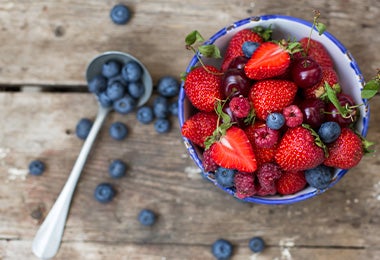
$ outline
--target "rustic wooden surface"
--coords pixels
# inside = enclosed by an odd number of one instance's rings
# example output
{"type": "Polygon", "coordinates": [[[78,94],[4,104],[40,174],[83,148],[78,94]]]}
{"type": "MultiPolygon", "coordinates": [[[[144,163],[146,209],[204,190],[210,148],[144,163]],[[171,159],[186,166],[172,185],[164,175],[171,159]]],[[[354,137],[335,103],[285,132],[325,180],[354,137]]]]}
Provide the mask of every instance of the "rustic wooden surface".
{"type": "MultiPolygon", "coordinates": [[[[236,0],[182,1],[123,1],[133,9],[133,16],[129,24],[117,27],[109,20],[109,11],[117,1],[10,1],[0,0],[0,120],[2,124],[0,131],[0,259],[36,259],[31,251],[32,240],[41,222],[55,201],[69,174],[82,145],[74,132],[77,121],[83,117],[95,118],[97,106],[94,97],[87,92],[84,77],[85,67],[94,56],[104,51],[115,50],[128,52],[141,59],[151,72],[155,83],[163,75],[180,76],[191,56],[184,48],[183,39],[188,32],[197,29],[207,38],[222,27],[245,17],[269,13],[279,13],[311,20],[313,9],[319,9],[328,28],[352,53],[366,78],[370,78],[380,66],[380,31],[379,27],[380,1],[374,0],[305,1],[294,0],[240,1],[236,0]],[[43,176],[28,176],[27,171],[28,162],[36,158],[46,161],[47,169],[43,176]]],[[[181,142],[177,120],[172,117],[173,129],[169,134],[161,135],[155,133],[152,125],[140,125],[132,114],[123,117],[113,113],[107,119],[97,139],[76,190],[61,247],[55,259],[211,259],[210,246],[214,240],[222,237],[231,241],[235,247],[234,259],[380,259],[380,163],[378,153],[366,157],[332,189],[316,198],[288,206],[267,206],[241,203],[213,187],[209,182],[203,181],[181,142]],[[96,184],[109,180],[117,186],[118,194],[114,201],[106,205],[99,204],[92,197],[96,184]],[[107,174],[108,162],[116,158],[122,158],[130,165],[128,176],[119,181],[111,180],[107,174]],[[130,128],[130,136],[121,143],[108,137],[107,127],[116,120],[124,121],[130,128]],[[150,228],[140,226],[136,217],[141,208],[150,208],[159,214],[158,222],[150,228]],[[254,255],[247,247],[248,240],[254,236],[263,236],[268,246],[262,254],[254,255]]],[[[374,148],[379,151],[380,129],[380,100],[378,96],[372,100],[370,127],[368,139],[376,142],[374,148]]]]}

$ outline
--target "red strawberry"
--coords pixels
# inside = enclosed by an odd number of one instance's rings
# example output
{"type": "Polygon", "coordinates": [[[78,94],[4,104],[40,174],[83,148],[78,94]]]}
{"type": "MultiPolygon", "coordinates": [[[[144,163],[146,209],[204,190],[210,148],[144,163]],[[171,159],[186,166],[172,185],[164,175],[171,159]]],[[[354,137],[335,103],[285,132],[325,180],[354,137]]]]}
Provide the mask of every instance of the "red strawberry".
{"type": "Polygon", "coordinates": [[[203,148],[206,147],[204,143],[207,138],[212,135],[214,131],[217,127],[218,117],[215,113],[211,112],[204,112],[200,111],[195,114],[186,120],[183,125],[181,129],[182,135],[187,138],[195,144],[203,148]]]}
{"type": "Polygon", "coordinates": [[[363,143],[361,139],[355,132],[348,128],[342,128],[341,133],[337,140],[332,143],[327,145],[329,154],[328,158],[323,162],[327,166],[334,167],[344,169],[349,169],[357,165],[360,161],[364,154],[363,143]]]}
{"type": "Polygon", "coordinates": [[[324,86],[326,81],[332,87],[339,82],[339,79],[337,74],[333,67],[322,67],[322,80],[317,84],[309,88],[303,89],[302,90],[303,96],[306,98],[318,98],[322,96],[326,91],[324,86]]]}
{"type": "Polygon", "coordinates": [[[272,42],[265,42],[260,45],[255,51],[252,56],[247,63],[244,68],[246,75],[250,78],[256,80],[260,80],[274,77],[282,75],[285,73],[290,64],[290,55],[288,50],[276,43],[272,42]]]}
{"type": "Polygon", "coordinates": [[[313,168],[323,163],[325,156],[324,149],[319,146],[323,145],[318,136],[313,130],[304,128],[303,126],[297,126],[299,127],[290,128],[285,132],[280,142],[276,152],[275,159],[278,164],[283,170],[288,171],[299,171],[313,168]]]}
{"type": "Polygon", "coordinates": [[[303,171],[287,171],[289,172],[284,172],[280,178],[276,181],[276,186],[277,192],[283,195],[286,195],[293,194],[303,189],[306,185],[306,179],[303,171]]]}
{"type": "Polygon", "coordinates": [[[303,38],[299,40],[299,41],[305,52],[307,51],[307,56],[309,56],[315,60],[321,67],[333,67],[334,64],[330,55],[323,45],[323,44],[316,40],[310,39],[310,41],[309,48],[307,49],[308,39],[310,38],[303,38]]]}
{"type": "Polygon", "coordinates": [[[226,130],[225,134],[223,135],[210,146],[211,154],[211,158],[220,166],[230,169],[235,169],[239,171],[246,172],[253,172],[257,169],[257,165],[254,152],[250,143],[244,131],[236,126],[232,126],[226,130]]]}
{"type": "Polygon", "coordinates": [[[249,94],[249,98],[251,99],[257,118],[265,121],[268,115],[273,112],[280,112],[286,107],[293,103],[297,90],[297,85],[290,81],[285,80],[267,79],[268,80],[257,81],[252,87],[249,94]]]}
{"type": "Polygon", "coordinates": [[[260,43],[262,43],[263,39],[259,34],[255,32],[250,29],[243,29],[235,34],[231,39],[228,46],[225,54],[224,57],[222,65],[222,71],[226,71],[228,68],[231,61],[235,58],[239,56],[244,56],[244,54],[242,50],[242,46],[244,42],[249,41],[260,43]]]}
{"type": "Polygon", "coordinates": [[[216,100],[222,99],[221,84],[221,72],[213,66],[205,65],[206,69],[202,66],[197,67],[188,73],[185,80],[184,87],[187,96],[192,104],[198,109],[203,111],[210,112],[214,110],[214,105],[216,100]]]}

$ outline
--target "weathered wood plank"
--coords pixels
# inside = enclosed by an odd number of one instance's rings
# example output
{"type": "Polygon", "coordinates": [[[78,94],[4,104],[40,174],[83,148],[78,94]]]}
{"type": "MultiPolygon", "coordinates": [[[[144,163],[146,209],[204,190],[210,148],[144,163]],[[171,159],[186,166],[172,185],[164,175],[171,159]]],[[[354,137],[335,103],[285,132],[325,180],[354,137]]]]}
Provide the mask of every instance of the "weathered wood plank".
{"type": "Polygon", "coordinates": [[[115,26],[109,18],[109,11],[117,1],[89,1],[81,2],[69,0],[57,1],[8,1],[1,2],[0,13],[1,32],[0,85],[8,84],[25,85],[85,85],[84,72],[89,61],[95,56],[104,51],[117,50],[128,52],[141,59],[152,73],[154,81],[165,74],[179,76],[185,69],[191,54],[184,49],[184,36],[196,28],[207,38],[223,27],[235,21],[251,16],[269,13],[279,13],[312,20],[312,9],[319,9],[322,13],[321,21],[326,23],[329,30],[353,53],[366,78],[373,75],[380,62],[380,53],[376,50],[380,43],[378,21],[380,2],[375,0],[351,1],[336,1],[320,0],[311,2],[290,0],[285,4],[275,0],[249,2],[236,0],[200,2],[196,0],[180,1],[161,0],[157,1],[135,1],[128,3],[133,11],[133,17],[127,26],[115,26]]]}
{"type": "MultiPolygon", "coordinates": [[[[300,249],[300,259],[304,259],[302,252],[315,254],[320,251],[322,256],[334,252],[342,251],[341,255],[346,257],[347,252],[357,252],[359,256],[374,255],[379,249],[380,187],[378,167],[380,158],[376,155],[365,157],[360,165],[352,170],[332,189],[316,198],[293,205],[274,207],[241,203],[218,190],[208,182],[202,180],[179,138],[178,125],[173,118],[173,131],[167,135],[159,135],[153,131],[153,125],[140,125],[132,114],[123,117],[113,113],[106,121],[85,168],[74,198],[63,240],[62,259],[69,256],[84,246],[87,251],[102,259],[102,249],[97,249],[96,245],[104,244],[106,253],[117,247],[116,255],[130,252],[131,256],[155,256],[163,248],[162,255],[168,254],[168,259],[183,258],[191,259],[192,254],[208,257],[210,243],[220,237],[224,237],[239,245],[242,259],[250,255],[245,246],[250,237],[260,234],[272,247],[287,242],[300,249]],[[118,192],[116,199],[108,205],[99,204],[92,197],[95,186],[102,181],[110,181],[116,185],[118,192]],[[128,176],[120,181],[111,180],[106,174],[109,160],[122,157],[130,166],[128,176]],[[108,137],[107,127],[116,120],[125,121],[130,128],[130,136],[121,143],[108,137]],[[149,207],[159,214],[158,222],[151,228],[144,228],[138,224],[136,217],[140,209],[149,207]]],[[[0,239],[7,256],[32,256],[25,245],[32,240],[42,218],[51,207],[65,182],[82,144],[73,134],[76,122],[82,117],[95,117],[96,103],[91,94],[62,94],[0,93],[0,105],[3,109],[0,121],[6,122],[0,130],[1,149],[0,180],[2,184],[0,191],[0,239]],[[42,158],[47,164],[48,168],[45,174],[39,177],[25,175],[28,161],[35,158],[42,158]],[[18,245],[24,250],[13,252],[18,245]]],[[[380,138],[379,114],[373,113],[369,135],[374,142],[380,138]]],[[[373,111],[380,109],[379,97],[375,97],[372,104],[373,111]]],[[[280,253],[277,247],[268,259],[280,253]]],[[[374,148],[380,149],[378,142],[374,148]]]]}

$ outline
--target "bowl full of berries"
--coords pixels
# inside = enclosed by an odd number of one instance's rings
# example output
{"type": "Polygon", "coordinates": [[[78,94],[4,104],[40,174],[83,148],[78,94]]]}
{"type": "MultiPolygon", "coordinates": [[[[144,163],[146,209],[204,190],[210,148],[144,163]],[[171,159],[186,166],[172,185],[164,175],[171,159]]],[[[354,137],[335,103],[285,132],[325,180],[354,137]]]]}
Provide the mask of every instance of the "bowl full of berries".
{"type": "Polygon", "coordinates": [[[185,40],[187,49],[195,52],[184,73],[178,102],[181,133],[188,152],[204,177],[226,192],[239,199],[249,202],[265,204],[290,204],[310,198],[322,193],[334,186],[349,170],[357,165],[368,149],[369,142],[365,140],[369,125],[369,96],[363,95],[366,84],[356,61],[346,47],[319,22],[320,13],[315,11],[314,21],[310,22],[294,17],[279,15],[265,15],[243,19],[221,29],[206,41],[197,30],[188,34],[185,40]]]}

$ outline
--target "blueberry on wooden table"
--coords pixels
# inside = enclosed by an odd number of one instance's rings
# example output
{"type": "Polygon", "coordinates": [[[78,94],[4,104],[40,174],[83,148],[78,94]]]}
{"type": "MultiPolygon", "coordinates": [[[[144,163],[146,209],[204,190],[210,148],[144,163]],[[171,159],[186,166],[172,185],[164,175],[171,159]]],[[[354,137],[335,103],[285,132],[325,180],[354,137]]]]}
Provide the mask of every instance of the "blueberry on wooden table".
{"type": "Polygon", "coordinates": [[[151,226],[155,223],[156,219],[156,214],[151,210],[147,209],[143,209],[139,212],[138,219],[138,220],[142,225],[147,226],[151,226]]]}
{"type": "Polygon", "coordinates": [[[111,9],[110,16],[111,20],[116,24],[121,24],[119,25],[125,24],[130,20],[131,16],[131,12],[129,8],[125,5],[121,4],[117,4],[111,9]]]}
{"type": "Polygon", "coordinates": [[[32,175],[41,175],[45,170],[45,164],[40,160],[34,160],[30,162],[28,167],[29,169],[29,173],[32,175]]]}
{"type": "Polygon", "coordinates": [[[173,97],[179,94],[180,86],[180,84],[177,79],[171,76],[165,76],[161,78],[160,78],[157,85],[157,90],[160,95],[166,97],[173,97]]]}
{"type": "Polygon", "coordinates": [[[94,196],[96,200],[102,203],[107,203],[111,201],[113,201],[112,200],[116,194],[116,192],[112,184],[108,183],[101,183],[97,185],[94,192],[94,196]]]}
{"type": "Polygon", "coordinates": [[[113,139],[118,140],[123,140],[128,134],[128,129],[126,125],[122,122],[117,121],[117,122],[112,123],[109,129],[109,134],[113,139]]]}
{"type": "Polygon", "coordinates": [[[126,175],[127,166],[125,162],[119,159],[116,159],[111,162],[109,166],[109,175],[113,178],[120,178],[126,175]]]}
{"type": "Polygon", "coordinates": [[[91,120],[87,118],[81,118],[78,122],[76,126],[76,130],[75,130],[77,137],[83,140],[85,140],[87,137],[91,129],[93,124],[92,120],[91,120]]]}
{"type": "Polygon", "coordinates": [[[139,122],[143,124],[147,124],[151,123],[154,119],[154,113],[152,107],[148,106],[143,106],[139,108],[138,109],[136,113],[136,117],[139,122]]]}
{"type": "Polygon", "coordinates": [[[157,96],[153,101],[153,111],[156,118],[167,118],[170,112],[169,109],[169,102],[167,98],[163,96],[157,96]]]}
{"type": "Polygon", "coordinates": [[[263,251],[265,247],[265,243],[263,239],[260,237],[254,237],[250,239],[249,243],[249,247],[253,252],[258,253],[262,252],[263,251]]]}
{"type": "Polygon", "coordinates": [[[233,248],[232,244],[228,241],[224,239],[217,239],[213,244],[211,250],[214,257],[219,260],[227,260],[231,258],[233,250],[233,248]]]}
{"type": "Polygon", "coordinates": [[[169,132],[170,128],[171,128],[171,124],[169,120],[165,118],[159,118],[155,121],[154,126],[154,127],[157,133],[165,133],[169,132]]]}

